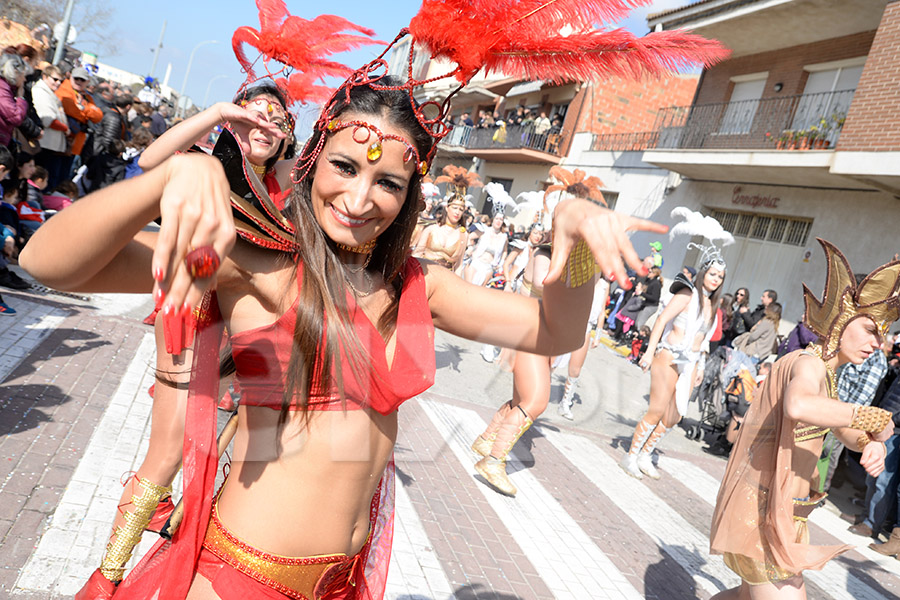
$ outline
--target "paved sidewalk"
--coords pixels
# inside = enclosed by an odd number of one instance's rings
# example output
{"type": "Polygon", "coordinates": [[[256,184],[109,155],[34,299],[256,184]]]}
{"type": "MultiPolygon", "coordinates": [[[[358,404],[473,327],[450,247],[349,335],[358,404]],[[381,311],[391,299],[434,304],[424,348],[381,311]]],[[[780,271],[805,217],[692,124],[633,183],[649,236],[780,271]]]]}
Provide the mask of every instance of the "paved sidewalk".
{"type": "MultiPolygon", "coordinates": [[[[400,408],[400,433],[396,449],[397,477],[395,535],[387,598],[399,600],[591,598],[705,599],[738,581],[718,557],[708,556],[708,538],[712,509],[725,462],[704,453],[678,430],[664,440],[659,465],[664,475],[659,481],[631,479],[616,466],[631,429],[646,405],[647,375],[604,347],[591,351],[579,385],[574,424],[557,416],[555,403],[562,389],[557,377],[550,407],[517,445],[507,469],[520,492],[514,500],[487,488],[472,467],[476,458],[467,447],[511,392],[511,376],[479,358],[480,346],[439,333],[437,337],[438,381],[433,389],[400,408]]],[[[139,321],[150,304],[133,297],[98,296],[87,300],[2,292],[20,314],[0,323],[0,442],[0,597],[47,599],[70,597],[99,563],[120,489],[119,478],[142,459],[149,430],[151,368],[155,353],[151,329],[139,321]]],[[[814,543],[849,543],[857,547],[820,571],[806,574],[810,598],[849,600],[893,598],[900,595],[900,562],[867,549],[868,540],[849,533],[831,505],[812,514],[811,528],[814,543]]],[[[153,535],[146,534],[141,551],[153,544],[153,535]]]]}

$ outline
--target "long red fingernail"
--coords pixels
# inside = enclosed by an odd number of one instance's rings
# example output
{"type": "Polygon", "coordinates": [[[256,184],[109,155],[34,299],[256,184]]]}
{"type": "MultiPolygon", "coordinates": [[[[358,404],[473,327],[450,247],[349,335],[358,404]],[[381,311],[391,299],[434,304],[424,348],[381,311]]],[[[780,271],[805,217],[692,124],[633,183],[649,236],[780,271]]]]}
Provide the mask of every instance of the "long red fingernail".
{"type": "Polygon", "coordinates": [[[164,272],[162,268],[158,267],[154,269],[153,273],[153,277],[156,282],[160,282],[163,281],[164,277],[164,272]]]}
{"type": "Polygon", "coordinates": [[[183,310],[184,334],[184,347],[187,348],[192,346],[196,325],[196,321],[193,310],[186,303],[183,310]]]}
{"type": "Polygon", "coordinates": [[[169,354],[175,354],[174,348],[175,344],[174,339],[174,321],[176,317],[176,313],[173,306],[170,304],[166,304],[162,310],[163,327],[166,351],[169,354]]]}
{"type": "Polygon", "coordinates": [[[159,310],[165,298],[165,292],[159,287],[154,294],[155,306],[156,309],[159,310]]]}

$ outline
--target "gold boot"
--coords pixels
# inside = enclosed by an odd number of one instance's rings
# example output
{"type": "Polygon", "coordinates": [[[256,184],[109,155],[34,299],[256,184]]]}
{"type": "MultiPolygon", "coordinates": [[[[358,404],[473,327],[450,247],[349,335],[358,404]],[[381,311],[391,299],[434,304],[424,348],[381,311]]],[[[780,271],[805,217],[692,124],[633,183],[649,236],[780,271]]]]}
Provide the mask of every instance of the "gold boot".
{"type": "Polygon", "coordinates": [[[122,512],[125,521],[124,525],[116,527],[100,566],[100,571],[105,578],[114,583],[120,582],[124,576],[125,566],[130,559],[136,545],[140,542],[142,534],[161,500],[171,495],[172,489],[154,484],[147,479],[139,479],[135,476],[132,482],[133,494],[131,500],[131,509],[122,512]],[[136,481],[140,492],[139,496],[134,489],[136,481]]]}
{"type": "Polygon", "coordinates": [[[510,410],[504,420],[498,428],[493,446],[489,455],[477,462],[475,466],[476,471],[484,477],[489,484],[502,493],[514,497],[518,491],[509,479],[506,470],[506,460],[509,453],[517,441],[532,424],[534,420],[520,407],[515,407],[519,410],[510,410]]]}
{"type": "Polygon", "coordinates": [[[508,401],[499,408],[494,415],[490,423],[484,432],[478,436],[471,446],[471,449],[477,454],[484,457],[489,455],[497,435],[497,431],[510,410],[510,402],[508,401]]]}

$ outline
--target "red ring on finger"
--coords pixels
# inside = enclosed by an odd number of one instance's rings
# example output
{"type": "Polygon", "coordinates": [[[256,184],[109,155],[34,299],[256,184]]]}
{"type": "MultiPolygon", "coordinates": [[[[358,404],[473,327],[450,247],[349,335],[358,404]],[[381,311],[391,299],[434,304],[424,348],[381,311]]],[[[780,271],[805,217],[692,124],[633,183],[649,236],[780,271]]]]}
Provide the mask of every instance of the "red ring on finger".
{"type": "Polygon", "coordinates": [[[192,279],[205,279],[213,276],[220,266],[220,259],[214,248],[210,245],[206,245],[192,250],[184,257],[184,264],[192,279]]]}

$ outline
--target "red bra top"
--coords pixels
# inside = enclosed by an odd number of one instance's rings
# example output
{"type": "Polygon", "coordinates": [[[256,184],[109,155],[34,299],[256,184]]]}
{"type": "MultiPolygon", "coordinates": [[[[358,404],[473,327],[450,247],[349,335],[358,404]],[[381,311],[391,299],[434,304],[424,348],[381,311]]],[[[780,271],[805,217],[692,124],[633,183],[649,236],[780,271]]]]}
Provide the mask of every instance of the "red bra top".
{"type": "MultiPolygon", "coordinates": [[[[347,410],[357,410],[370,407],[385,415],[394,411],[405,401],[433,386],[435,373],[434,328],[425,293],[424,274],[416,258],[409,258],[403,268],[403,279],[396,328],[396,343],[392,366],[387,366],[385,342],[363,310],[358,307],[352,294],[348,292],[348,304],[352,325],[371,367],[364,361],[358,378],[342,349],[340,358],[347,410]]],[[[242,393],[241,404],[280,409],[293,340],[298,297],[293,306],[271,325],[232,334],[231,339],[233,357],[242,393]]],[[[308,401],[308,410],[340,410],[344,408],[336,386],[326,392],[313,390],[308,401]]],[[[302,269],[298,269],[298,282],[302,276],[302,269]]]]}

